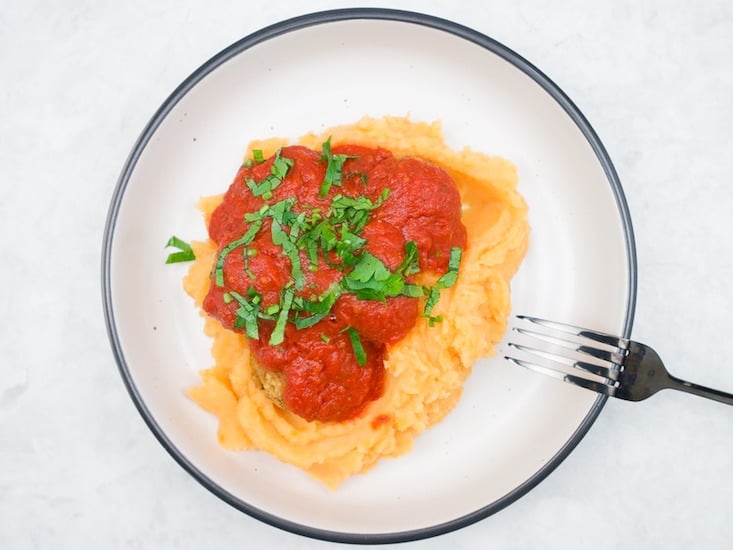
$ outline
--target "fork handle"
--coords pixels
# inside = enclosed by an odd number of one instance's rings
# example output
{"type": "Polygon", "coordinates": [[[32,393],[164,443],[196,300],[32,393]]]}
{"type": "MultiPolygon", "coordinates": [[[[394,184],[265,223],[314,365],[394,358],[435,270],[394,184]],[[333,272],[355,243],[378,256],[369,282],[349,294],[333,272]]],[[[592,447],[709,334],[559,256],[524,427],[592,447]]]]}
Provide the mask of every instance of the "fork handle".
{"type": "Polygon", "coordinates": [[[670,388],[689,393],[727,404],[733,405],[733,394],[728,393],[703,386],[682,380],[673,376],[670,376],[670,388]]]}

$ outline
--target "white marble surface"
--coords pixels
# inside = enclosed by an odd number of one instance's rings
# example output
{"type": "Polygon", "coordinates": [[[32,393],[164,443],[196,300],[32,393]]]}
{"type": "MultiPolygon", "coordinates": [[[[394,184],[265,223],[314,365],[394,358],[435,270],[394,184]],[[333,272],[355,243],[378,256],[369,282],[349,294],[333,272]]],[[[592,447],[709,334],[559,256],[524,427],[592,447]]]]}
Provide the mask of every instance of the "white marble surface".
{"type": "MultiPolygon", "coordinates": [[[[101,238],[108,202],[123,162],[139,132],[166,95],[198,65],[235,40],[267,24],[308,11],[376,3],[274,0],[257,7],[245,2],[41,2],[5,0],[0,7],[0,257],[0,548],[253,548],[312,549],[332,546],[279,531],[242,515],[206,491],[173,462],[144,425],[128,397],[114,363],[103,323],[99,279],[101,238]]],[[[401,0],[389,6],[426,12],[464,23],[507,44],[541,68],[578,104],[605,143],[623,182],[635,226],[639,261],[639,288],[634,336],[655,346],[678,376],[733,392],[733,366],[725,343],[733,332],[733,241],[733,5],[728,0],[693,2],[496,1],[489,3],[401,0]]],[[[508,509],[464,530],[404,547],[465,549],[472,548],[729,548],[733,537],[733,408],[669,391],[640,404],[611,401],[578,449],[544,482],[508,509]]]]}

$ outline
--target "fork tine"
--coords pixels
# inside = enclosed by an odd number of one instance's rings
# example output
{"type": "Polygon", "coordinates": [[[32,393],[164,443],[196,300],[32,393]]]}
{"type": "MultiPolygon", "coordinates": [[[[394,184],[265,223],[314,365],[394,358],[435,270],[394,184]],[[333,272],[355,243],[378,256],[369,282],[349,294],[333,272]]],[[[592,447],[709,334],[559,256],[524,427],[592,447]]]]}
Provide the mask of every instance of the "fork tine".
{"type": "Polygon", "coordinates": [[[628,339],[619,337],[603,332],[593,331],[573,325],[552,321],[531,316],[521,315],[516,315],[518,319],[524,320],[538,325],[556,329],[567,333],[587,338],[594,341],[623,349],[627,348],[629,341],[628,339]]]}
{"type": "Polygon", "coordinates": [[[508,345],[525,353],[532,356],[539,357],[555,365],[572,367],[612,381],[617,381],[619,372],[615,369],[604,366],[598,365],[583,361],[570,359],[549,351],[540,350],[512,342],[509,342],[508,345]],[[566,359],[569,363],[562,363],[554,358],[561,358],[566,359]]]}
{"type": "Polygon", "coordinates": [[[614,396],[617,389],[615,386],[605,384],[569,374],[564,377],[565,381],[578,386],[609,396],[614,396]]]}
{"type": "Polygon", "coordinates": [[[521,334],[532,337],[554,344],[558,345],[566,349],[590,355],[601,360],[620,365],[626,355],[624,351],[614,351],[604,350],[585,345],[581,345],[577,342],[573,342],[565,340],[560,337],[531,330],[519,327],[513,327],[513,330],[521,334]]]}
{"type": "Polygon", "coordinates": [[[587,389],[609,396],[614,396],[616,388],[613,386],[594,381],[540,365],[505,355],[505,359],[513,362],[518,365],[528,369],[581,387],[587,389]]]}

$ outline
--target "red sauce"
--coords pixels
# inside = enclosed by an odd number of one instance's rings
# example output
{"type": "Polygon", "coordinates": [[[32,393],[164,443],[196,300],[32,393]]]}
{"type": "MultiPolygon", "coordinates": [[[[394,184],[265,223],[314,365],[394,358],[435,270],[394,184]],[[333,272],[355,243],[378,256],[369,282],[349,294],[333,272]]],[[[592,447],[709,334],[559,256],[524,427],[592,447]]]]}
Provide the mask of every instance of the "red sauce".
{"type": "Polygon", "coordinates": [[[380,414],[373,419],[371,423],[372,429],[376,430],[383,425],[390,423],[392,420],[391,416],[386,414],[380,414]]]}
{"type": "MultiPolygon", "coordinates": [[[[371,215],[359,236],[366,240],[364,249],[377,258],[391,271],[397,270],[405,258],[405,243],[412,240],[417,244],[420,270],[442,273],[447,270],[451,247],[465,247],[466,231],[460,219],[461,203],[455,184],[447,173],[439,167],[415,158],[395,158],[389,151],[352,145],[333,147],[333,153],[353,156],[342,164],[342,186],[333,186],[325,197],[318,196],[328,165],[319,152],[299,146],[284,147],[279,156],[293,161],[292,167],[267,199],[255,196],[246,183],[249,178],[259,183],[271,173],[274,156],[251,166],[243,165],[210,220],[209,235],[221,250],[246,232],[250,225],[243,216],[293,196],[297,200],[291,209],[296,212],[328,211],[334,196],[358,197],[365,196],[376,202],[386,187],[390,195],[371,215]]],[[[276,345],[268,344],[276,322],[264,318],[259,321],[259,339],[250,339],[251,351],[261,367],[284,376],[283,400],[288,409],[308,420],[341,421],[357,416],[369,402],[379,397],[383,392],[385,346],[398,341],[414,326],[420,314],[418,299],[405,296],[388,297],[383,301],[358,299],[354,294],[344,293],[339,296],[328,315],[311,327],[298,329],[290,322],[286,324],[283,343],[276,345]],[[365,364],[359,365],[349,334],[345,330],[350,328],[358,331],[366,356],[365,364]]],[[[235,327],[239,304],[226,295],[232,291],[244,296],[253,289],[261,297],[261,309],[280,304],[282,288],[292,284],[292,266],[282,247],[272,242],[271,219],[265,218],[259,231],[249,245],[257,253],[246,259],[241,246],[226,255],[223,265],[223,286],[212,283],[203,308],[229,329],[244,331],[235,327]]],[[[317,266],[310,270],[307,251],[299,250],[305,283],[295,294],[305,299],[325,293],[350,270],[336,261],[336,256],[319,254],[317,266]]]]}

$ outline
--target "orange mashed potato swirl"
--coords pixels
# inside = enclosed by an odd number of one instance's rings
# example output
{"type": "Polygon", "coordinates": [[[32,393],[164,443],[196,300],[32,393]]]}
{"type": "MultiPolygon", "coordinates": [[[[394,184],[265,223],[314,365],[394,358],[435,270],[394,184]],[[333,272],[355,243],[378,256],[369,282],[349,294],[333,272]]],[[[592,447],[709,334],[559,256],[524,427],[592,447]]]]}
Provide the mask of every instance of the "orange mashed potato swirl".
{"type": "MultiPolygon", "coordinates": [[[[423,318],[404,338],[386,350],[384,394],[368,405],[358,417],[342,422],[310,422],[274,403],[255,374],[245,335],[225,329],[216,319],[205,315],[205,333],[213,339],[214,367],[201,372],[201,385],[188,389],[188,394],[198,405],[219,418],[218,442],[229,450],[259,449],[301,469],[333,489],[350,476],[367,471],[383,457],[395,457],[410,450],[414,437],[439,421],[457,404],[463,384],[477,359],[493,355],[505,331],[510,309],[509,283],[528,247],[527,205],[517,191],[516,169],[509,161],[469,150],[453,151],[444,144],[439,123],[426,124],[399,117],[365,118],[355,124],[331,128],[321,135],[309,134],[298,140],[300,144],[316,149],[330,136],[333,144],[347,143],[388,149],[396,156],[414,156],[436,164],[451,174],[460,192],[468,238],[457,283],[443,292],[433,314],[442,316],[442,321],[431,328],[423,318]]],[[[200,309],[210,286],[210,274],[217,255],[217,246],[210,241],[191,243],[197,257],[184,280],[184,288],[200,309]]],[[[250,143],[249,150],[261,149],[266,156],[288,143],[280,138],[250,143]]],[[[207,220],[222,198],[218,196],[201,200],[200,206],[207,220]]]]}

